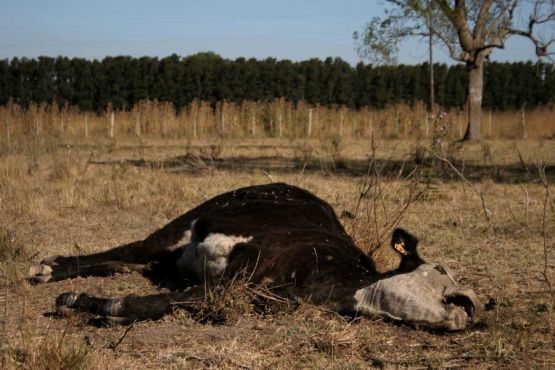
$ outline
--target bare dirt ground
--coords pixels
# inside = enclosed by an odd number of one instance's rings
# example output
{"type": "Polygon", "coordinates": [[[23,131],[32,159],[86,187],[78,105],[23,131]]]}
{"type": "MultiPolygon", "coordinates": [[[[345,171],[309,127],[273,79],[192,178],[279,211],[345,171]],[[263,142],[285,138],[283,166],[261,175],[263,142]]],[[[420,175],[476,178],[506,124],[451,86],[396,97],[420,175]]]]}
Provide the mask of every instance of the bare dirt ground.
{"type": "Polygon", "coordinates": [[[555,368],[553,297],[549,284],[555,284],[555,262],[552,251],[555,239],[555,189],[554,185],[555,141],[491,142],[449,149],[448,156],[469,182],[465,181],[444,163],[428,164],[417,185],[422,195],[403,211],[411,181],[407,177],[422,158],[420,148],[430,144],[388,140],[377,143],[374,156],[379,182],[361,198],[372,150],[369,141],[303,142],[268,140],[247,140],[240,142],[187,142],[59,143],[30,142],[0,155],[0,367],[5,368],[310,368],[445,368],[449,367],[496,368],[555,368]],[[419,236],[421,255],[448,266],[483,298],[495,298],[497,306],[487,313],[480,324],[466,331],[446,334],[423,331],[373,318],[343,318],[303,302],[296,310],[262,314],[236,299],[227,302],[234,311],[221,323],[198,322],[183,310],[156,322],[139,322],[130,327],[97,328],[87,324],[87,317],[58,318],[53,315],[55,298],[61,293],[72,289],[103,296],[152,293],[158,290],[137,274],[119,275],[108,278],[81,278],[32,287],[24,280],[30,264],[53,254],[82,254],[105,249],[143,237],[205,199],[233,188],[282,180],[306,188],[331,203],[338,213],[358,211],[355,219],[341,218],[361,248],[372,252],[384,270],[395,266],[386,242],[379,248],[376,235],[387,232],[396,216],[401,215],[400,225],[419,236]],[[544,164],[549,195],[537,171],[544,164]]]}

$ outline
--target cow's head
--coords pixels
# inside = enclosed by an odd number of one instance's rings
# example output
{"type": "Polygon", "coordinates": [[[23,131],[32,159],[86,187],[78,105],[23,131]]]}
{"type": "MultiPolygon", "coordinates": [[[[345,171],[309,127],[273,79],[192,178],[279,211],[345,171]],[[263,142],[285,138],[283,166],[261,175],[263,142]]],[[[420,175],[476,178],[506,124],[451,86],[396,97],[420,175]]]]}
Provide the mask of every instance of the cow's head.
{"type": "Polygon", "coordinates": [[[455,330],[462,330],[478,320],[483,309],[483,305],[473,290],[459,285],[449,270],[438,264],[426,262],[420,258],[417,249],[418,239],[403,229],[396,229],[392,234],[391,245],[401,256],[401,262],[399,268],[392,273],[384,275],[382,279],[371,285],[358,290],[355,295],[356,308],[359,312],[388,318],[432,329],[455,330]]]}

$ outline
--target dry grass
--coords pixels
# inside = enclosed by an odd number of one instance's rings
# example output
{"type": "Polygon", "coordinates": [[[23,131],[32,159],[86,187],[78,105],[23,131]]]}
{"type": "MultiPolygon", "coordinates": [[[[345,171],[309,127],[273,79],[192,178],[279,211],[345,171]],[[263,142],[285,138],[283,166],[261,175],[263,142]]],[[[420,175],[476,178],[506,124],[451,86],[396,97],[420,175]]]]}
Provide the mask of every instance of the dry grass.
{"type": "MultiPolygon", "coordinates": [[[[31,287],[23,280],[29,263],[54,254],[76,254],[102,250],[142,237],[207,198],[236,187],[280,180],[307,188],[331,203],[339,213],[354,212],[364,181],[364,174],[351,169],[359,165],[365,167],[372,150],[368,140],[346,139],[339,141],[256,139],[211,142],[150,139],[110,142],[92,141],[76,146],[66,138],[63,143],[43,140],[34,145],[27,143],[0,156],[0,363],[1,368],[271,368],[466,367],[549,368],[555,366],[553,302],[544,281],[543,221],[544,189],[535,170],[535,163],[555,164],[555,143],[550,141],[490,141],[483,145],[471,144],[448,152],[484,195],[491,219],[485,220],[479,196],[446,168],[426,171],[418,187],[426,193],[410,205],[400,223],[420,237],[423,256],[448,265],[483,297],[494,297],[498,303],[481,325],[465,332],[450,334],[431,333],[367,318],[350,321],[302,302],[296,310],[267,310],[264,314],[249,300],[254,295],[238,280],[227,295],[217,290],[195,316],[181,310],[159,321],[136,323],[128,332],[122,327],[99,329],[88,326],[84,317],[59,319],[43,315],[52,310],[55,296],[70,289],[105,296],[153,293],[157,290],[136,274],[103,278],[82,278],[31,287]],[[470,176],[472,165],[489,168],[477,177],[470,176]],[[190,155],[180,162],[175,157],[190,155]]],[[[376,249],[375,230],[387,231],[385,225],[406,201],[410,180],[404,180],[416,147],[429,147],[428,141],[377,141],[376,151],[381,191],[376,197],[372,191],[362,198],[357,217],[341,219],[360,247],[368,251],[376,249]]],[[[545,229],[548,250],[547,277],[555,282],[553,251],[555,228],[554,199],[549,199],[545,229]]],[[[374,254],[382,270],[390,269],[396,261],[387,248],[381,247],[374,254]]],[[[547,171],[551,194],[555,194],[553,172],[547,171]]]]}
{"type": "MultiPolygon", "coordinates": [[[[75,107],[59,107],[55,105],[33,105],[23,108],[13,103],[0,107],[0,145],[4,148],[22,146],[30,140],[60,138],[76,142],[104,139],[117,140],[140,140],[161,138],[179,140],[212,140],[216,138],[237,139],[249,138],[328,139],[357,139],[375,137],[381,139],[413,139],[423,140],[432,138],[435,131],[447,128],[447,136],[451,139],[462,139],[468,118],[465,111],[451,109],[437,119],[428,114],[424,105],[420,103],[413,106],[397,105],[382,109],[362,108],[358,110],[340,106],[312,106],[302,102],[296,104],[280,99],[267,102],[245,102],[241,104],[223,102],[213,105],[207,102],[195,101],[176,113],[169,102],[141,101],[130,111],[107,111],[100,114],[81,112],[75,107]]],[[[524,111],[483,112],[482,136],[489,139],[551,139],[555,137],[555,111],[553,107],[541,107],[524,111]]]]}

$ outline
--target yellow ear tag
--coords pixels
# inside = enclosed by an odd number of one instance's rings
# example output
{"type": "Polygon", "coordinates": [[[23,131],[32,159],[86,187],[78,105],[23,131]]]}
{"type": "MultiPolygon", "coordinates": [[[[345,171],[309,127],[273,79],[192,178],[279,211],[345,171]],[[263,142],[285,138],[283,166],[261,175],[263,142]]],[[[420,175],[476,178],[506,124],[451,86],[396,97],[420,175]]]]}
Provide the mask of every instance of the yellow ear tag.
{"type": "Polygon", "coordinates": [[[394,244],[394,248],[400,253],[405,256],[407,256],[409,254],[405,248],[404,243],[400,242],[402,243],[398,243],[394,244]]]}

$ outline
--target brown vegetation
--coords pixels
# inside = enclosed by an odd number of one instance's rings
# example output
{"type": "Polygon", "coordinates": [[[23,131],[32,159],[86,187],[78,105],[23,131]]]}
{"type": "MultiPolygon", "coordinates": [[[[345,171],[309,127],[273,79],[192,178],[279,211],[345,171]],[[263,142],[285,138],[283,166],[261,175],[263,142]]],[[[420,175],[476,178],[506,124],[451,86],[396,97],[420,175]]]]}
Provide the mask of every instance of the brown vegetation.
{"type": "MultiPolygon", "coordinates": [[[[0,107],[0,143],[5,147],[10,144],[30,137],[57,138],[74,141],[106,139],[120,140],[156,138],[187,140],[226,138],[285,138],[294,139],[338,137],[342,139],[375,137],[379,139],[431,139],[437,131],[446,130],[448,139],[459,139],[463,137],[468,119],[466,112],[459,110],[451,110],[438,117],[431,117],[423,104],[413,106],[399,105],[379,110],[366,108],[357,110],[340,107],[311,106],[301,101],[298,105],[281,99],[270,102],[246,102],[242,104],[223,102],[215,105],[202,101],[194,101],[177,114],[170,103],[143,100],[130,111],[113,111],[109,109],[100,115],[80,111],[74,107],[60,107],[56,105],[31,105],[25,109],[13,103],[0,107]]],[[[484,112],[483,136],[488,139],[549,139],[555,137],[555,111],[549,107],[522,111],[484,112]]]]}
{"type": "MultiPolygon", "coordinates": [[[[546,281],[553,283],[555,263],[552,254],[555,232],[554,141],[499,141],[435,148],[437,156],[449,159],[478,192],[429,152],[430,140],[376,140],[373,150],[370,140],[351,134],[338,140],[335,134],[326,137],[314,122],[313,134],[320,139],[290,139],[289,131],[284,131],[284,139],[260,137],[227,139],[209,140],[208,131],[197,131],[199,140],[191,140],[189,124],[181,126],[177,117],[167,115],[167,139],[160,138],[162,131],[141,131],[142,140],[135,140],[133,113],[117,112],[115,140],[106,140],[110,117],[89,116],[89,140],[81,141],[84,114],[67,111],[63,137],[57,135],[59,112],[46,114],[40,129],[53,135],[13,134],[10,146],[0,150],[0,367],[4,368],[249,368],[484,367],[554,367],[553,297],[546,281]],[[425,166],[418,187],[425,190],[402,214],[401,224],[421,238],[421,254],[427,259],[441,262],[467,278],[464,282],[483,296],[495,298],[497,305],[480,326],[455,334],[432,333],[365,318],[349,321],[300,301],[298,309],[257,309],[239,281],[231,290],[234,296],[216,291],[194,316],[180,310],[160,321],[137,323],[128,328],[92,328],[81,317],[57,318],[44,314],[52,311],[55,298],[61,291],[76,290],[102,296],[142,295],[158,291],[137,274],[100,279],[81,278],[33,287],[23,279],[30,263],[53,254],[82,254],[103,250],[147,234],[198,203],[232,188],[281,180],[306,188],[332,204],[358,245],[373,253],[383,271],[393,268],[396,262],[388,247],[378,247],[379,237],[403,209],[411,182],[405,179],[417,161],[425,166]],[[376,160],[370,190],[364,191],[371,182],[365,174],[371,157],[376,160]],[[545,177],[539,177],[536,164],[546,164],[545,177]],[[484,195],[487,219],[479,196],[484,195]]],[[[11,123],[19,122],[19,129],[30,126],[30,111],[12,112],[11,123]]],[[[232,132],[249,137],[249,131],[234,131],[250,122],[236,119],[232,132]]],[[[161,112],[147,122],[163,122],[161,112]]],[[[346,123],[344,130],[354,133],[355,125],[346,123]]],[[[214,122],[201,130],[217,130],[214,122]]]]}

